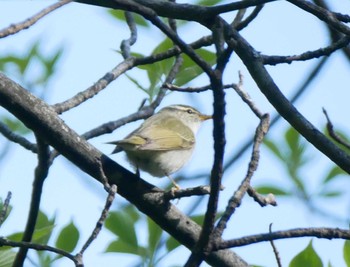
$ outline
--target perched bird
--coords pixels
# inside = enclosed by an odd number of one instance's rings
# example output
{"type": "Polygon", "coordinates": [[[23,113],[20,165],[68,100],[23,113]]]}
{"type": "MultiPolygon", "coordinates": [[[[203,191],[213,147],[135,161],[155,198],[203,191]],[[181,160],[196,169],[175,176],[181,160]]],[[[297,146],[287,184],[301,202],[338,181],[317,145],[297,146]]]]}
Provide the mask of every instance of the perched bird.
{"type": "Polygon", "coordinates": [[[195,136],[202,122],[212,118],[212,116],[202,114],[194,108],[186,105],[171,105],[162,109],[157,113],[145,120],[140,127],[133,131],[122,140],[111,142],[108,143],[116,145],[116,147],[112,153],[116,153],[122,150],[124,150],[130,163],[136,167],[137,173],[140,169],[156,177],[162,177],[167,176],[172,182],[176,189],[180,188],[171,177],[170,175],[183,167],[183,166],[190,158],[194,149],[196,140],[195,136]]]}

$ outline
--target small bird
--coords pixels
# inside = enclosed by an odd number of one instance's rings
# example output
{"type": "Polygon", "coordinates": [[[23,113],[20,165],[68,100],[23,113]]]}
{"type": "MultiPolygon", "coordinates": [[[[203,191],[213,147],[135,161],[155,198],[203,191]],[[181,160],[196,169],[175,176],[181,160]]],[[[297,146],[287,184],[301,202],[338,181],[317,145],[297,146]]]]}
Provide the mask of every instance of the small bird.
{"type": "Polygon", "coordinates": [[[172,182],[176,189],[180,188],[170,175],[182,168],[185,163],[190,159],[195,146],[195,136],[202,122],[212,118],[212,116],[202,114],[194,108],[186,105],[172,105],[164,108],[144,121],[141,126],[129,134],[122,140],[107,143],[117,145],[112,154],[124,150],[130,163],[135,166],[138,174],[140,169],[156,177],[162,177],[167,176],[172,182]]]}

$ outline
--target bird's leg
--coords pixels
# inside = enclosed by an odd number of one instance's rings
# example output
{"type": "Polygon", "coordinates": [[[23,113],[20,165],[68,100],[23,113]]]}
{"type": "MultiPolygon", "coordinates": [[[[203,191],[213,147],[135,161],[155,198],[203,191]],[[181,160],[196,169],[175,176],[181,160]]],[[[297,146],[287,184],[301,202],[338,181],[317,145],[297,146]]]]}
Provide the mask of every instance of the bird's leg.
{"type": "Polygon", "coordinates": [[[172,190],[176,190],[175,191],[182,189],[180,187],[174,180],[170,175],[166,174],[167,177],[169,178],[173,185],[172,190]]]}
{"type": "Polygon", "coordinates": [[[140,171],[138,166],[136,166],[136,174],[135,172],[136,176],[138,176],[140,179],[140,171]]]}

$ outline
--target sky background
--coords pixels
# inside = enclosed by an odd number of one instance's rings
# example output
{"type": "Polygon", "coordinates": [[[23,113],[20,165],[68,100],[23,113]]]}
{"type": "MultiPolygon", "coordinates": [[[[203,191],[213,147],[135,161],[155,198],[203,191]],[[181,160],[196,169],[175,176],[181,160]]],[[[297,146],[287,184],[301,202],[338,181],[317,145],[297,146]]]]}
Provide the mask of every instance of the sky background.
{"type": "MultiPolygon", "coordinates": [[[[72,3],[49,15],[27,30],[0,40],[0,57],[8,54],[21,55],[36,41],[41,40],[41,51],[48,55],[63,45],[65,49],[58,70],[47,87],[47,102],[53,104],[62,101],[89,87],[122,60],[118,52],[120,41],[129,36],[127,27],[109,16],[104,8],[72,3]]],[[[55,162],[45,183],[41,209],[50,216],[56,215],[59,229],[73,220],[81,232],[80,247],[90,234],[103,207],[106,195],[101,185],[83,173],[61,156],[55,162]]],[[[283,1],[267,4],[258,19],[241,33],[257,50],[265,54],[291,55],[325,46],[329,41],[326,28],[320,26],[316,18],[283,1]]],[[[296,106],[314,125],[323,130],[326,122],[321,108],[325,107],[337,128],[349,133],[349,77],[350,65],[343,57],[342,52],[337,52],[296,106]]],[[[273,230],[280,230],[301,227],[314,227],[325,226],[347,228],[346,224],[311,214],[296,198],[278,198],[278,207],[261,208],[247,196],[230,222],[224,236],[229,238],[268,231],[269,224],[273,223],[273,230]]],[[[83,133],[106,122],[123,117],[135,111],[146,96],[124,77],[120,77],[93,99],[62,115],[66,123],[78,133],[83,133]]],[[[34,169],[36,165],[36,156],[20,147],[14,147],[0,167],[0,197],[4,198],[9,190],[13,195],[11,202],[14,210],[1,229],[0,236],[23,230],[25,223],[24,216],[28,211],[34,169]]],[[[227,91],[227,135],[226,160],[236,151],[244,141],[253,136],[258,121],[234,91],[227,91]]],[[[267,67],[278,86],[289,97],[318,62],[313,60],[308,62],[297,62],[267,67]]],[[[190,177],[198,173],[210,172],[213,158],[212,137],[212,122],[204,124],[198,136],[196,150],[190,163],[179,173],[190,177]]],[[[116,260],[119,266],[129,266],[135,259],[123,254],[101,254],[113,237],[105,229],[85,254],[85,266],[115,266],[116,260]]],[[[0,29],[4,28],[10,24],[22,21],[54,1],[0,1],[0,29]]],[[[242,71],[244,78],[244,87],[262,112],[273,114],[273,109],[258,89],[237,56],[233,56],[225,73],[225,83],[238,82],[238,70],[242,71]]],[[[268,182],[288,188],[283,167],[268,150],[262,148],[259,168],[253,178],[253,186],[268,182]]],[[[208,92],[192,95],[172,92],[163,100],[161,107],[173,104],[191,104],[207,115],[212,112],[212,94],[208,92]]],[[[250,154],[246,154],[224,174],[223,184],[226,188],[220,198],[221,210],[245,175],[250,154]]],[[[268,242],[235,249],[238,254],[250,263],[268,266],[277,266],[271,248],[268,242]]],[[[330,161],[310,147],[307,151],[313,159],[311,165],[305,167],[304,175],[311,192],[316,190],[322,174],[332,166],[330,161]]],[[[325,264],[331,261],[334,266],[345,266],[342,256],[343,240],[315,240],[313,245],[325,264]]],[[[157,30],[139,29],[139,38],[132,50],[147,55],[165,37],[157,30]]],[[[306,247],[310,238],[276,241],[284,267],[296,254],[306,247]]],[[[121,139],[142,122],[134,122],[111,133],[89,141],[107,155],[114,149],[104,142],[121,139]]],[[[349,198],[345,196],[319,203],[341,216],[349,218],[349,198]]],[[[192,23],[179,29],[179,33],[188,43],[209,32],[202,27],[192,23]]],[[[184,248],[172,252],[160,265],[181,264],[190,252],[184,248]]],[[[274,140],[282,140],[287,124],[281,120],[269,133],[268,137],[274,140]]],[[[350,14],[350,1],[333,1],[334,11],[350,14]]],[[[166,187],[167,179],[157,179],[143,173],[142,178],[162,188],[166,187]]],[[[129,73],[142,84],[147,85],[146,74],[138,70],[134,70],[129,73]]],[[[183,188],[201,185],[205,180],[189,180],[180,183],[183,188]]],[[[349,179],[345,176],[332,186],[336,188],[349,188],[349,179]]],[[[191,198],[181,200],[177,207],[185,212],[188,204],[195,200],[191,198]]],[[[130,168],[123,155],[119,154],[111,157],[125,167],[130,168]]],[[[208,83],[207,77],[200,77],[189,85],[200,86],[208,83]]],[[[121,197],[117,197],[112,209],[117,209],[124,202],[121,197]]],[[[137,227],[142,239],[146,239],[142,224],[137,227]]],[[[68,266],[68,260],[61,260],[56,266],[68,266]]],[[[233,15],[228,14],[224,17],[230,21],[233,15]]],[[[6,113],[0,108],[0,115],[6,113]]],[[[0,144],[5,140],[0,136],[0,144]]]]}

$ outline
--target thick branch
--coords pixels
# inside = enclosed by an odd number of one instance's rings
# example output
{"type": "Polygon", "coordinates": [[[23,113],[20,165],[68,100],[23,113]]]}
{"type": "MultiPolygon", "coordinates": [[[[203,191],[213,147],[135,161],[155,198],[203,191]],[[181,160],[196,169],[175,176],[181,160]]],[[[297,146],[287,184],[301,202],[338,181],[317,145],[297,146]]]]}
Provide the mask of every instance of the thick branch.
{"type": "Polygon", "coordinates": [[[146,7],[151,9],[156,12],[158,16],[184,20],[191,21],[203,21],[213,17],[219,14],[232,11],[259,5],[270,2],[277,1],[275,0],[251,0],[239,1],[223,5],[211,6],[203,6],[187,4],[182,4],[176,3],[169,1],[147,0],[136,0],[132,1],[120,0],[77,0],[74,2],[78,2],[88,4],[116,9],[120,9],[128,11],[134,11],[131,6],[135,4],[139,4],[146,7]]]}
{"type": "MultiPolygon", "coordinates": [[[[118,193],[136,206],[139,210],[147,215],[161,227],[189,249],[192,249],[199,239],[199,235],[201,230],[199,226],[170,203],[164,201],[164,192],[147,183],[122,167],[104,155],[78,135],[63,122],[57,115],[51,107],[25,90],[2,74],[0,74],[0,105],[12,113],[28,127],[34,131],[64,156],[85,172],[100,181],[100,161],[110,184],[116,184],[118,188],[118,193]]],[[[231,251],[225,250],[209,254],[206,258],[207,263],[217,266],[249,266],[244,261],[231,251]]]]}

